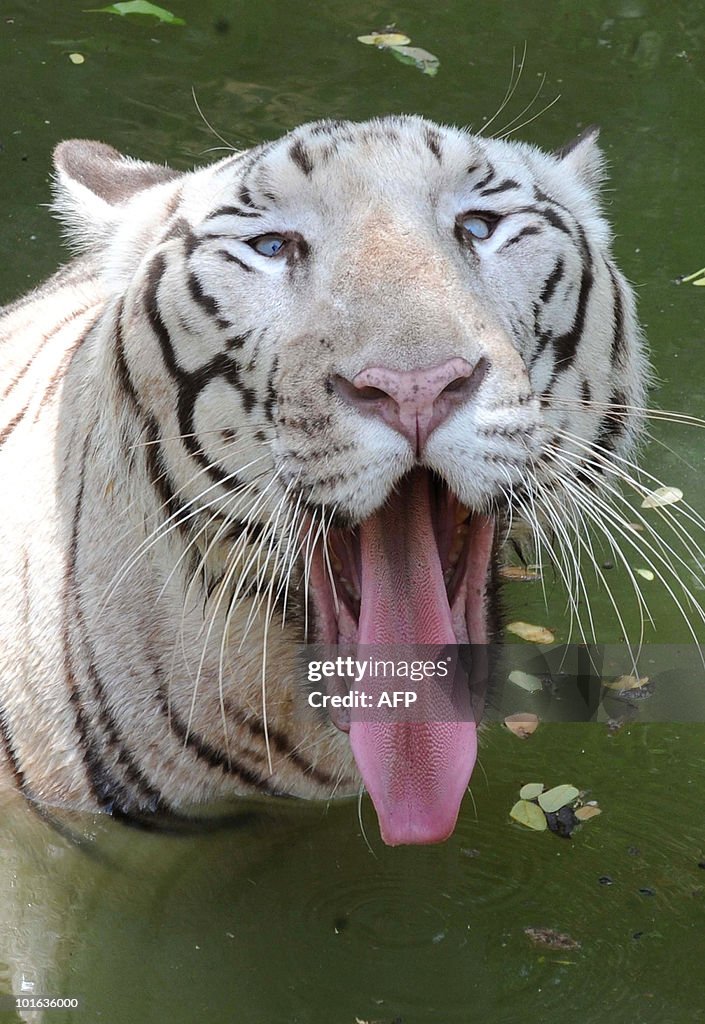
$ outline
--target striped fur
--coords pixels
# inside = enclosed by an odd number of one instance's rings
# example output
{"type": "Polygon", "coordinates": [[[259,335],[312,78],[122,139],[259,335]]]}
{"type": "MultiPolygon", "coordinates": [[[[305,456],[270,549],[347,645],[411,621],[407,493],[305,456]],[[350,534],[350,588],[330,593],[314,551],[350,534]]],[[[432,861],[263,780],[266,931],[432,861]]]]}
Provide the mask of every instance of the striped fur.
{"type": "Polygon", "coordinates": [[[491,366],[476,400],[432,434],[424,461],[469,508],[532,512],[525,480],[553,500],[562,478],[583,491],[598,484],[606,454],[627,454],[639,435],[645,368],[631,291],[610,257],[610,233],[597,201],[602,164],[593,133],[553,156],[525,144],[483,139],[413,117],[391,117],[363,124],[321,122],[301,127],[286,137],[185,175],[126,158],[97,143],[65,143],[57,150],[57,209],[80,256],[40,288],[3,311],[0,325],[2,595],[0,709],[0,756],[18,788],[38,801],[111,811],[127,819],[153,813],[181,814],[237,794],[287,794],[319,798],[356,792],[359,782],[346,737],[306,705],[296,649],[304,639],[307,550],[330,522],[356,523],[377,509],[415,458],[404,438],[342,404],[329,386],[334,373],[351,378],[367,365],[427,366],[455,356],[491,366]],[[494,219],[492,236],[476,245],[458,219],[469,211],[494,219]],[[267,258],[247,242],[270,233],[286,237],[283,255],[267,258]]]}

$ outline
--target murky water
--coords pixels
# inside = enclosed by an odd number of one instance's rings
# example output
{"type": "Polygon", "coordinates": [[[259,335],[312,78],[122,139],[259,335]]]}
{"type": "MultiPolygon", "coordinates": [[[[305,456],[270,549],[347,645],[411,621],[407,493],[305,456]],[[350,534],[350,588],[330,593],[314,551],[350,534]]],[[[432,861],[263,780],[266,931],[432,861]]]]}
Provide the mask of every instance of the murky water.
{"type": "MultiPolygon", "coordinates": [[[[492,725],[485,732],[481,761],[455,837],[442,848],[388,850],[381,845],[370,806],[352,803],[325,807],[258,804],[254,823],[215,835],[177,838],[133,833],[101,818],[70,822],[88,852],[52,832],[22,807],[4,811],[0,837],[0,991],[18,990],[23,978],[47,994],[82,997],[82,1011],[48,1017],[57,1021],[159,1022],[230,1021],[240,1024],[293,1024],[533,1022],[567,1018],[588,1022],[681,1024],[705,1019],[702,966],[705,949],[705,726],[677,724],[631,725],[612,733],[605,724],[545,726],[525,742],[492,725]],[[597,798],[604,812],[569,840],[511,825],[507,816],[522,782],[573,783],[597,798]],[[533,944],[524,928],[557,929],[581,945],[560,951],[533,944]]],[[[375,2],[165,0],[165,5],[188,20],[185,28],[85,11],[85,2],[3,2],[1,13],[0,209],[4,258],[0,267],[0,302],[25,289],[53,270],[60,258],[59,232],[46,212],[49,154],[59,138],[98,137],[131,154],[188,168],[222,145],[200,118],[190,90],[217,131],[238,148],[279,134],[302,120],[328,115],[357,118],[403,110],[479,128],[499,106],[509,81],[513,53],[528,52],[520,85],[493,127],[529,121],[517,135],[548,147],[560,145],[589,123],[599,122],[612,173],[608,201],[620,264],[636,286],[653,353],[656,406],[705,416],[705,291],[672,280],[705,264],[704,193],[705,10],[701,2],[535,0],[525,3],[401,0],[391,7],[375,2]],[[355,41],[357,35],[392,22],[441,60],[435,79],[355,41]],[[530,120],[560,92],[560,100],[530,120]],[[530,105],[545,72],[540,98],[530,105]]],[[[645,465],[661,481],[681,487],[694,508],[705,511],[705,432],[655,421],[645,465]]],[[[566,640],[565,596],[548,580],[548,608],[535,584],[508,584],[509,615],[550,626],[566,640]]],[[[662,586],[642,582],[655,621],[645,639],[661,643],[687,642],[689,627],[662,586]]],[[[603,587],[589,588],[600,640],[619,641],[622,631],[603,587]]],[[[640,625],[625,572],[604,570],[631,635],[640,625]]],[[[694,667],[693,687],[705,685],[694,667]]]]}

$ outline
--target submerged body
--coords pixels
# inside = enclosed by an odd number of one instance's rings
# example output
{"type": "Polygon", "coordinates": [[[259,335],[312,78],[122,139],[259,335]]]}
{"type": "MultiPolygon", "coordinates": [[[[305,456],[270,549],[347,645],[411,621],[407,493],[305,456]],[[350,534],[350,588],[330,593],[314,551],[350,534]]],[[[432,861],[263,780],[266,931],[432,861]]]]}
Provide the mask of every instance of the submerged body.
{"type": "Polygon", "coordinates": [[[435,842],[451,832],[475,755],[475,717],[410,724],[335,720],[309,704],[298,651],[304,641],[352,646],[488,644],[496,634],[492,597],[498,525],[510,514],[527,518],[539,536],[549,508],[589,500],[611,460],[629,452],[639,433],[645,369],[631,292],[610,258],[610,232],[597,204],[602,162],[592,133],[558,156],[518,143],[486,140],[416,118],[392,117],[362,124],[320,122],[187,175],[125,158],[100,143],[64,143],[57,149],[57,209],[82,256],[0,318],[1,613],[0,754],[16,783],[30,799],[132,815],[183,813],[240,794],[265,793],[321,798],[355,793],[363,780],[373,798],[386,842],[435,842]]]}

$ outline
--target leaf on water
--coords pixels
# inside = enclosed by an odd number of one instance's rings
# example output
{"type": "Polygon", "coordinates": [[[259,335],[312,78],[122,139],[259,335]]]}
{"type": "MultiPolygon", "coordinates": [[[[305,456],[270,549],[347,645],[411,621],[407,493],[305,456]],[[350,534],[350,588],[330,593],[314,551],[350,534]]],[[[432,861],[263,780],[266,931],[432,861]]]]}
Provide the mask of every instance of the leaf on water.
{"type": "Polygon", "coordinates": [[[569,784],[565,784],[553,788],[545,792],[541,793],[538,797],[539,806],[547,813],[556,812],[565,806],[573,803],[579,796],[579,790],[575,787],[569,784]]]}
{"type": "Polygon", "coordinates": [[[499,571],[501,578],[512,581],[537,581],[541,579],[541,575],[534,567],[526,566],[505,565],[501,567],[499,571]]]}
{"type": "Polygon", "coordinates": [[[504,717],[504,724],[508,730],[518,737],[523,739],[528,737],[534,733],[538,727],[539,721],[538,716],[532,713],[523,712],[504,717]]]}
{"type": "Polygon", "coordinates": [[[539,692],[543,690],[543,685],[540,679],[535,676],[531,675],[520,670],[513,670],[508,677],[509,682],[530,693],[539,692]]]}
{"type": "Polygon", "coordinates": [[[416,66],[422,73],[431,76],[436,76],[440,65],[439,59],[434,55],[425,49],[403,45],[394,45],[389,48],[396,59],[403,63],[416,66]]]}
{"type": "Polygon", "coordinates": [[[548,928],[532,927],[524,927],[524,933],[536,944],[554,950],[573,950],[581,948],[581,944],[566,933],[562,933],[556,930],[548,928]]]}
{"type": "Polygon", "coordinates": [[[623,675],[612,681],[603,680],[602,684],[605,688],[621,692],[641,689],[649,683],[649,677],[637,677],[633,675],[623,675]]]}
{"type": "Polygon", "coordinates": [[[85,63],[85,58],[83,54],[76,52],[68,54],[69,59],[73,64],[78,65],[85,63]]]}
{"type": "Polygon", "coordinates": [[[679,488],[671,486],[663,486],[656,489],[645,497],[641,504],[641,508],[655,508],[669,505],[680,501],[683,497],[683,493],[679,488]]]}
{"type": "Polygon", "coordinates": [[[577,819],[582,822],[589,820],[594,817],[598,816],[602,813],[600,808],[596,805],[592,804],[588,804],[578,808],[574,812],[577,819]]]}
{"type": "Polygon", "coordinates": [[[688,275],[683,275],[676,279],[676,284],[687,283],[691,283],[694,285],[701,286],[705,285],[705,268],[701,268],[701,269],[688,275]]]}
{"type": "Polygon", "coordinates": [[[533,800],[543,792],[544,788],[544,783],[529,783],[522,786],[519,793],[520,799],[528,801],[533,800]]]}
{"type": "Polygon", "coordinates": [[[133,14],[152,16],[162,22],[175,25],[186,25],[185,20],[176,16],[171,12],[145,0],[124,0],[124,2],[117,2],[102,8],[94,9],[89,9],[84,13],[109,13],[123,16],[133,14]]]}
{"type": "Polygon", "coordinates": [[[410,38],[401,33],[387,32],[375,33],[367,35],[358,36],[357,40],[366,45],[371,45],[384,47],[399,46],[403,46],[411,42],[410,38]]]}
{"type": "Polygon", "coordinates": [[[543,831],[547,829],[547,824],[546,817],[538,806],[534,803],[522,799],[515,803],[510,812],[510,817],[519,823],[535,831],[543,831]]]}
{"type": "Polygon", "coordinates": [[[514,634],[527,641],[539,644],[550,644],[555,642],[555,636],[549,629],[520,621],[510,623],[506,627],[507,631],[514,634]]]}
{"type": "Polygon", "coordinates": [[[643,578],[648,581],[653,581],[655,577],[654,573],[650,569],[636,568],[636,573],[643,578]]]}

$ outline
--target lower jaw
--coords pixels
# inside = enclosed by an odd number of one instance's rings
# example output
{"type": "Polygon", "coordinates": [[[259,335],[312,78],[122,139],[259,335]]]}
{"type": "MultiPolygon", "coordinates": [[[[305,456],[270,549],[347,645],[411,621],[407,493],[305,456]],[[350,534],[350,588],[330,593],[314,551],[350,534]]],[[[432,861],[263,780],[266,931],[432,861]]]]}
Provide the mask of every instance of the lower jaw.
{"type": "MultiPolygon", "coordinates": [[[[361,775],[377,811],[383,840],[389,845],[437,843],[451,835],[477,755],[476,728],[487,678],[487,645],[490,638],[488,584],[491,572],[495,525],[493,518],[476,512],[468,518],[463,551],[447,585],[437,540],[430,477],[418,471],[405,480],[386,506],[358,527],[360,603],[359,616],[346,594],[333,595],[330,555],[319,545],[314,554],[310,582],[316,610],[316,641],[328,645],[339,645],[362,666],[373,656],[382,661],[405,659],[427,663],[449,656],[453,659],[450,677],[441,682],[426,671],[413,684],[406,678],[403,687],[393,684],[394,693],[404,689],[417,695],[411,709],[379,712],[379,700],[391,687],[363,671],[354,688],[371,702],[365,711],[332,715],[335,724],[349,733],[351,748],[361,775]],[[472,670],[468,673],[457,656],[457,645],[472,644],[472,670]]],[[[336,693],[344,692],[350,680],[333,680],[336,693]]]]}

